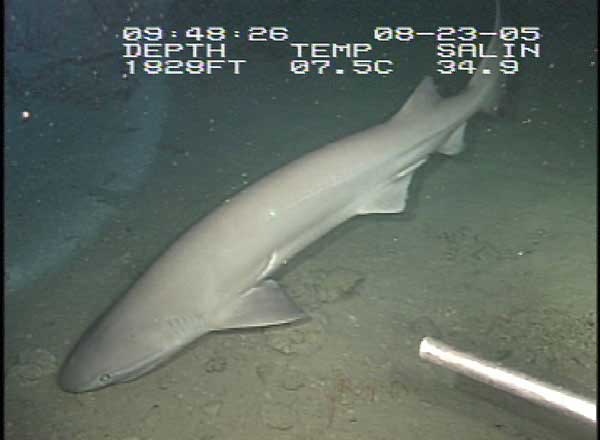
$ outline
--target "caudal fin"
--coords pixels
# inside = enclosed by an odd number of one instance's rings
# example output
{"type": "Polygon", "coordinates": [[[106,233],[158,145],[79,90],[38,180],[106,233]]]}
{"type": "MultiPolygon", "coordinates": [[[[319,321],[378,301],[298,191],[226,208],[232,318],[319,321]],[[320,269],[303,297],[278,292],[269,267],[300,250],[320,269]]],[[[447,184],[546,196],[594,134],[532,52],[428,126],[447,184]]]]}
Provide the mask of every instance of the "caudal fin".
{"type": "Polygon", "coordinates": [[[495,114],[498,110],[500,99],[502,94],[503,82],[501,79],[501,74],[498,67],[498,60],[500,44],[498,33],[501,26],[501,21],[500,0],[496,0],[496,16],[494,28],[495,34],[489,43],[485,51],[485,57],[479,65],[477,70],[473,77],[469,82],[468,87],[472,89],[477,89],[481,91],[483,97],[478,110],[488,113],[495,114]]]}

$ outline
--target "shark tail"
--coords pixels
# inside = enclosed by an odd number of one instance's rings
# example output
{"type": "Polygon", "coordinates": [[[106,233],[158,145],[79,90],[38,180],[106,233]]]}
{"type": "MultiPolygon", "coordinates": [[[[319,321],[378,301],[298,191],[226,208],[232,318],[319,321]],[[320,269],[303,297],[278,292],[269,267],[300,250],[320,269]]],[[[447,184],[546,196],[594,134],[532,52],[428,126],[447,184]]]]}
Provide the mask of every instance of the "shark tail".
{"type": "Polygon", "coordinates": [[[504,81],[502,81],[498,66],[498,60],[500,43],[498,35],[501,25],[501,21],[500,0],[496,0],[496,15],[494,27],[495,34],[489,43],[485,51],[485,57],[478,67],[477,71],[469,82],[468,88],[480,90],[482,94],[482,99],[479,108],[480,111],[492,114],[496,114],[498,110],[504,86],[504,81]]]}
{"type": "MultiPolygon", "coordinates": [[[[477,71],[473,77],[469,82],[467,88],[475,92],[478,97],[477,111],[493,114],[497,114],[504,86],[498,67],[498,56],[500,43],[498,37],[498,32],[501,25],[500,0],[496,0],[496,15],[494,27],[495,34],[489,43],[485,51],[485,57],[478,67],[477,71]]],[[[452,156],[461,153],[465,146],[464,139],[464,135],[467,122],[466,121],[455,129],[448,139],[438,150],[439,153],[452,156]]]]}

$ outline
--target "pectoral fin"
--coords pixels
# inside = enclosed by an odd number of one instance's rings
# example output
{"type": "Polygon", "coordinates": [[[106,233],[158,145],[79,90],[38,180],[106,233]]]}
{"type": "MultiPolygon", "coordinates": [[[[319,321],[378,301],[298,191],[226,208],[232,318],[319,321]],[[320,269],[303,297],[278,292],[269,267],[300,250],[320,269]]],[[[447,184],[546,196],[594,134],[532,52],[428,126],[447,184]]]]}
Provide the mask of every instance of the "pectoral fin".
{"type": "Polygon", "coordinates": [[[274,280],[265,280],[260,284],[250,289],[239,296],[223,310],[219,311],[211,321],[215,330],[239,328],[269,326],[287,323],[304,318],[305,314],[281,288],[274,280]]]}

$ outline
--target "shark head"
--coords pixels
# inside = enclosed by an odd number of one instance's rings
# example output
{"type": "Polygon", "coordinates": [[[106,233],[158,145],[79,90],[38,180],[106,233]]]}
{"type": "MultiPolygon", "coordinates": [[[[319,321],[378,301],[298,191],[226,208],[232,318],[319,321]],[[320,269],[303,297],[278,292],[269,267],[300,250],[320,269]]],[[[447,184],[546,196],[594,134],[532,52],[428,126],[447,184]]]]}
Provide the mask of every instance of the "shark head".
{"type": "Polygon", "coordinates": [[[144,313],[144,307],[139,307],[135,313],[129,313],[131,305],[125,301],[118,303],[87,330],[65,361],[59,373],[58,384],[64,391],[76,393],[96,390],[112,385],[133,380],[154,369],[168,360],[194,337],[202,326],[198,320],[189,316],[158,316],[153,313],[144,313]]]}
{"type": "Polygon", "coordinates": [[[148,350],[145,354],[137,347],[129,346],[129,344],[120,342],[118,346],[98,343],[101,336],[89,336],[84,338],[80,342],[69,355],[62,367],[59,374],[58,381],[59,386],[65,391],[75,393],[92,391],[112,385],[133,380],[152,370],[169,358],[170,354],[157,350],[148,350]]]}

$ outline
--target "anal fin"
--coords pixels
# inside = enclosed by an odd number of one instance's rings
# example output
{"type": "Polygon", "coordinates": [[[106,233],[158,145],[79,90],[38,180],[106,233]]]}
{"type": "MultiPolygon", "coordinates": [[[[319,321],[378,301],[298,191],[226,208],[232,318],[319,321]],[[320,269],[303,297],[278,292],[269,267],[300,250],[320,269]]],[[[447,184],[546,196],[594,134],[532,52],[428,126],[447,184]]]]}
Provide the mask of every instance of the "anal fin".
{"type": "Polygon", "coordinates": [[[415,170],[423,164],[427,158],[424,158],[396,174],[393,179],[388,184],[381,188],[374,194],[369,196],[367,200],[363,202],[357,210],[357,215],[374,214],[386,214],[399,213],[404,211],[408,194],[408,188],[415,170]]]}
{"type": "Polygon", "coordinates": [[[441,153],[447,155],[454,155],[458,154],[463,151],[465,146],[464,139],[465,130],[466,126],[466,121],[457,128],[452,133],[448,139],[438,150],[441,153]]]}

